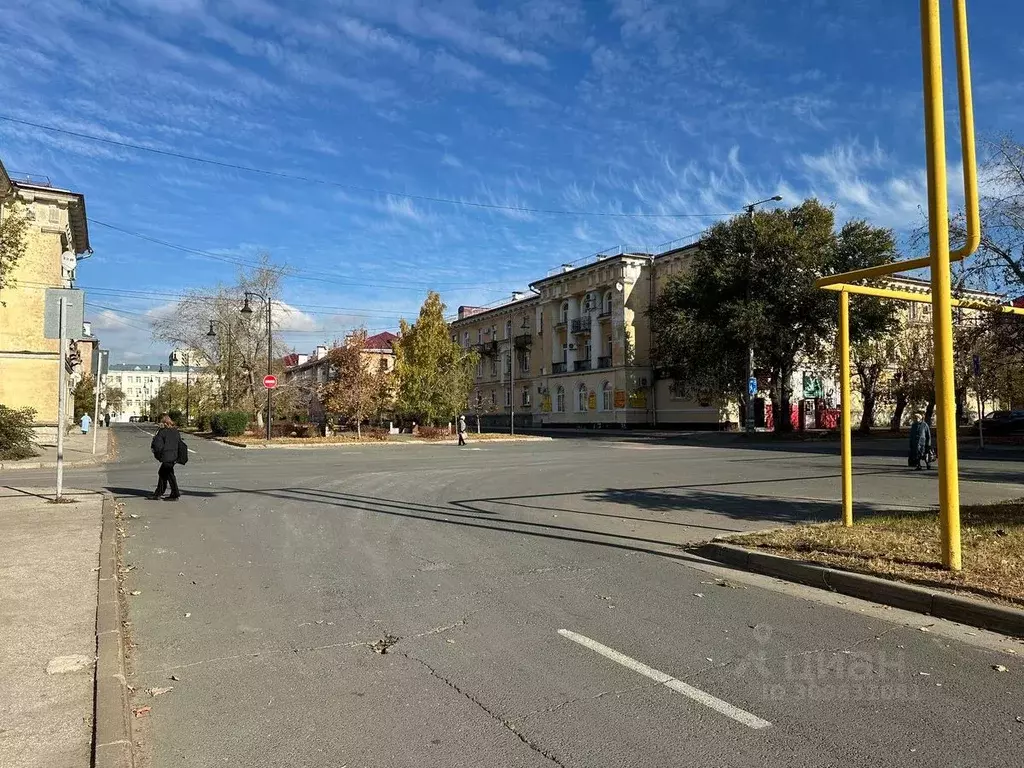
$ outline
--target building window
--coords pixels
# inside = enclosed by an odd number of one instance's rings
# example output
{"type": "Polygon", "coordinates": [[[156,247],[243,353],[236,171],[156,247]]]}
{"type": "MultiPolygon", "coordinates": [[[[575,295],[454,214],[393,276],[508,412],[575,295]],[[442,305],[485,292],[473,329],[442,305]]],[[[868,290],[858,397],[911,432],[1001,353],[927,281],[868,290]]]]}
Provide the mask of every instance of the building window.
{"type": "Polygon", "coordinates": [[[529,352],[523,352],[520,356],[520,369],[521,373],[528,374],[530,373],[530,356],[529,352]]]}
{"type": "Polygon", "coordinates": [[[584,299],[583,306],[583,314],[590,314],[593,309],[594,302],[594,298],[593,294],[587,293],[584,299]]]}
{"type": "Polygon", "coordinates": [[[477,389],[475,400],[477,408],[481,407],[483,402],[483,397],[481,392],[477,389]]]}
{"type": "Polygon", "coordinates": [[[577,410],[580,412],[585,412],[588,410],[587,405],[587,388],[585,383],[580,383],[577,388],[577,410]]]}
{"type": "Polygon", "coordinates": [[[585,344],[584,351],[584,355],[583,359],[589,361],[592,355],[592,345],[590,340],[588,339],[585,344]]]}
{"type": "Polygon", "coordinates": [[[610,381],[604,381],[602,385],[602,411],[613,411],[613,390],[610,381]]]}
{"type": "Polygon", "coordinates": [[[567,323],[568,320],[569,306],[568,302],[563,302],[560,308],[560,323],[567,323]]]}
{"type": "Polygon", "coordinates": [[[512,400],[512,394],[510,388],[505,388],[505,407],[510,407],[512,400]]]}
{"type": "Polygon", "coordinates": [[[610,314],[612,310],[612,293],[613,292],[609,291],[604,294],[603,305],[603,314],[610,314]]]}
{"type": "Polygon", "coordinates": [[[497,401],[496,398],[496,391],[492,389],[490,393],[490,398],[492,407],[493,406],[495,406],[497,401]]]}
{"type": "Polygon", "coordinates": [[[567,356],[568,346],[565,342],[562,345],[562,361],[564,364],[567,360],[567,356]]]}
{"type": "Polygon", "coordinates": [[[505,338],[510,339],[512,335],[512,323],[511,319],[505,321],[505,338]]]}
{"type": "Polygon", "coordinates": [[[497,357],[491,359],[491,371],[490,375],[493,377],[497,376],[497,357]]]}
{"type": "Polygon", "coordinates": [[[482,344],[482,336],[483,332],[482,329],[478,329],[477,334],[477,344],[482,344]]]}
{"type": "Polygon", "coordinates": [[[531,404],[531,392],[529,386],[524,386],[522,389],[521,405],[525,408],[529,408],[531,404]]]}
{"type": "Polygon", "coordinates": [[[463,346],[467,349],[470,345],[470,335],[469,331],[465,331],[463,335],[463,346]]]}
{"type": "Polygon", "coordinates": [[[685,400],[685,394],[683,385],[680,381],[672,380],[669,385],[670,398],[674,400],[685,400]]]}
{"type": "Polygon", "coordinates": [[[556,412],[565,412],[565,391],[563,386],[558,386],[556,389],[555,408],[556,412]]]}
{"type": "Polygon", "coordinates": [[[380,358],[378,366],[381,371],[387,371],[389,366],[389,362],[387,358],[380,358]]]}
{"type": "Polygon", "coordinates": [[[476,378],[480,379],[483,375],[483,362],[478,360],[476,367],[476,378]]]}

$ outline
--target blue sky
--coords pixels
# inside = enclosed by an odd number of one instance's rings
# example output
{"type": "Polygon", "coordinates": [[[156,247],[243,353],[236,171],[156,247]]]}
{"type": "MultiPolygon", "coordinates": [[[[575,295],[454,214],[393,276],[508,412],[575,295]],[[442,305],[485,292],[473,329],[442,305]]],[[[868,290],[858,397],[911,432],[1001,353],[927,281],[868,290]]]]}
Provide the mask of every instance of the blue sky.
{"type": "MultiPolygon", "coordinates": [[[[428,286],[439,290],[449,306],[495,302],[559,265],[620,244],[646,249],[699,232],[719,215],[778,192],[793,205],[810,194],[836,205],[840,218],[861,217],[905,231],[920,224],[924,195],[918,3],[815,0],[524,0],[517,2],[454,0],[6,0],[0,22],[0,114],[120,141],[375,190],[520,207],[610,213],[688,214],[686,218],[553,215],[465,207],[253,174],[117,147],[0,121],[0,156],[10,171],[37,174],[86,194],[91,218],[160,240],[245,261],[263,252],[302,275],[330,273],[332,282],[287,278],[283,301],[298,309],[288,317],[288,341],[303,352],[363,322],[370,329],[395,328],[398,315],[414,315],[428,286]]],[[[165,311],[176,292],[232,279],[235,265],[167,248],[94,224],[90,230],[95,256],[78,270],[90,296],[95,327],[116,361],[156,360],[166,352],[146,337],[146,314],[165,311]]],[[[1024,52],[1011,0],[970,3],[978,135],[1013,131],[1024,116],[1024,52]]],[[[953,179],[960,159],[954,130],[949,137],[953,179]]]]}

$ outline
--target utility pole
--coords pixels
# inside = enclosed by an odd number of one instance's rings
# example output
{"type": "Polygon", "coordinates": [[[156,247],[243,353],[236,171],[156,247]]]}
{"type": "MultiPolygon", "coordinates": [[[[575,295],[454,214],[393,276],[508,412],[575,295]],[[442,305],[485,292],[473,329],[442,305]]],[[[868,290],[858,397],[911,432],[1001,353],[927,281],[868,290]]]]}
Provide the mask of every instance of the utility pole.
{"type": "Polygon", "coordinates": [[[186,397],[185,420],[185,425],[190,426],[190,356],[186,351],[184,358],[185,358],[186,374],[186,397]]]}
{"type": "MultiPolygon", "coordinates": [[[[754,396],[756,392],[756,384],[750,384],[754,381],[754,352],[753,343],[750,337],[752,331],[748,329],[747,364],[747,382],[748,390],[745,425],[746,432],[751,433],[755,431],[754,396]]],[[[756,230],[754,222],[754,212],[756,206],[769,202],[778,202],[782,200],[782,196],[776,195],[775,196],[749,204],[745,206],[750,228],[750,245],[747,282],[747,297],[748,310],[751,299],[751,287],[756,251],[756,230]]]]}
{"type": "MultiPolygon", "coordinates": [[[[272,360],[273,356],[272,343],[272,316],[271,311],[272,299],[268,296],[252,291],[245,291],[244,307],[240,310],[242,314],[251,315],[252,310],[249,304],[249,297],[255,297],[260,298],[266,306],[267,332],[267,375],[272,375],[272,360]]],[[[268,443],[271,439],[272,399],[272,389],[267,387],[266,439],[268,443]]]]}
{"type": "Polygon", "coordinates": [[[62,292],[59,301],[59,319],[58,342],[59,350],[57,437],[56,486],[55,500],[59,502],[62,494],[63,472],[64,436],[65,426],[64,421],[66,405],[66,351],[65,343],[67,319],[67,303],[62,292]]]}

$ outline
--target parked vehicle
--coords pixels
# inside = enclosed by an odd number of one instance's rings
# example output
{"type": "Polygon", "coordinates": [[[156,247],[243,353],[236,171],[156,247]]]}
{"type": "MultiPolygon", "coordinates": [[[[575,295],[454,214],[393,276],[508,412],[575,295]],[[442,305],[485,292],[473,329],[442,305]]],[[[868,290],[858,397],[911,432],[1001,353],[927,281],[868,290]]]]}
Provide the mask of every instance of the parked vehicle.
{"type": "Polygon", "coordinates": [[[980,423],[985,433],[995,435],[1019,433],[1024,432],[1024,410],[1014,410],[1010,411],[1002,410],[988,413],[980,420],[975,420],[974,425],[977,430],[980,423]]]}

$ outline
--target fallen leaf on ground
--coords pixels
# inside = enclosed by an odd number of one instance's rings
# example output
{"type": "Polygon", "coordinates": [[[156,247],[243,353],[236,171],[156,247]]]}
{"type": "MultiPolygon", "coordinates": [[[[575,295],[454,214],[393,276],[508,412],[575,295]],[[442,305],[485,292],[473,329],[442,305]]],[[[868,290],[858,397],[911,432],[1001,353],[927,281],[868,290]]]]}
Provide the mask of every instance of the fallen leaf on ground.
{"type": "Polygon", "coordinates": [[[176,675],[173,674],[169,676],[169,679],[173,681],[178,681],[181,679],[176,675]]]}
{"type": "Polygon", "coordinates": [[[929,626],[926,626],[918,627],[918,630],[922,632],[930,632],[930,630],[929,626]]]}
{"type": "Polygon", "coordinates": [[[999,664],[995,664],[997,665],[992,665],[992,669],[998,672],[1009,672],[1008,668],[1006,666],[999,664]]]}
{"type": "Polygon", "coordinates": [[[186,612],[184,615],[185,618],[190,618],[191,614],[190,612],[186,612]]]}
{"type": "Polygon", "coordinates": [[[133,596],[137,596],[141,594],[141,591],[139,590],[134,590],[129,593],[129,594],[133,596]]]}
{"type": "Polygon", "coordinates": [[[152,697],[156,697],[172,691],[174,687],[155,687],[146,689],[146,692],[152,697]]]}
{"type": "Polygon", "coordinates": [[[134,716],[137,718],[145,717],[149,715],[151,711],[151,706],[143,706],[133,710],[134,716]]]}
{"type": "Polygon", "coordinates": [[[701,593],[694,593],[694,596],[699,598],[703,598],[705,594],[701,593]]]}

